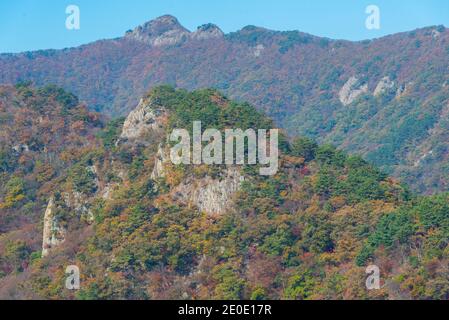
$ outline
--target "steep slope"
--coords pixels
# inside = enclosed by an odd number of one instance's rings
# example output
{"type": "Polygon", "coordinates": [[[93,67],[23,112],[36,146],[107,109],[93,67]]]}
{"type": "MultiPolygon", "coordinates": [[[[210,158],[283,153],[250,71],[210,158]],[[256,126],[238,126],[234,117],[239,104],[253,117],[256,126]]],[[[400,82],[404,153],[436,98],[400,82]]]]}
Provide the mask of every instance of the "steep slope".
{"type": "MultiPolygon", "coordinates": [[[[34,89],[25,84],[15,86],[0,86],[0,277],[2,281],[1,296],[14,296],[8,293],[8,289],[17,290],[16,283],[8,283],[9,276],[15,278],[15,274],[26,270],[31,260],[47,253],[52,247],[64,242],[67,224],[61,209],[61,202],[69,203],[69,194],[65,202],[61,197],[55,197],[57,191],[75,190],[82,186],[91,174],[87,169],[71,170],[73,165],[81,161],[85,154],[95,150],[97,139],[95,135],[101,128],[102,123],[98,114],[89,112],[85,105],[80,104],[77,97],[59,88],[52,86],[34,89]],[[45,223],[41,223],[44,219],[45,212],[45,223]]],[[[85,217],[87,213],[83,207],[68,204],[64,209],[79,213],[85,217]]]]}
{"type": "Polygon", "coordinates": [[[126,33],[122,38],[100,41],[76,48],[0,55],[0,83],[15,83],[20,80],[31,80],[37,85],[56,84],[70,90],[87,102],[92,109],[112,115],[125,115],[135,106],[138,98],[154,85],[167,84],[191,90],[213,87],[224,92],[234,99],[251,102],[271,117],[291,135],[307,136],[324,143],[331,142],[348,151],[358,153],[411,185],[414,190],[425,193],[448,190],[448,179],[447,110],[449,83],[449,31],[443,27],[431,27],[405,33],[397,34],[370,41],[354,42],[325,39],[294,31],[280,32],[249,26],[237,32],[225,35],[216,25],[208,24],[200,27],[194,32],[187,31],[173,16],[163,16],[126,33]]]}
{"type": "MultiPolygon", "coordinates": [[[[49,205],[66,224],[65,241],[52,248],[48,255],[42,255],[39,246],[33,254],[29,239],[11,229],[0,237],[1,266],[0,297],[22,297],[85,299],[211,299],[281,299],[355,299],[380,298],[449,299],[447,272],[449,260],[449,195],[416,198],[397,182],[356,156],[348,156],[329,145],[319,146],[305,137],[289,142],[281,135],[280,169],[276,175],[269,177],[259,175],[258,166],[174,165],[167,159],[166,135],[174,128],[192,128],[192,121],[201,120],[205,128],[272,128],[272,122],[249,105],[233,102],[212,89],[190,92],[159,86],[145,96],[127,118],[113,121],[106,125],[91,145],[95,147],[80,152],[67,171],[43,198],[55,197],[49,205]],[[373,262],[381,269],[382,289],[374,292],[365,289],[365,267],[373,262]],[[73,291],[65,290],[65,266],[74,264],[81,269],[81,290],[73,291]],[[78,206],[66,201],[64,194],[80,194],[78,206]]],[[[41,219],[44,219],[45,206],[41,207],[41,219]]],[[[16,208],[21,211],[24,206],[19,203],[16,208]]]]}
{"type": "Polygon", "coordinates": [[[40,212],[43,204],[42,199],[48,200],[48,192],[53,189],[70,165],[76,161],[82,152],[94,146],[96,141],[95,134],[101,127],[101,122],[98,114],[89,112],[85,105],[79,104],[77,97],[59,88],[49,86],[38,89],[30,88],[26,83],[15,87],[5,86],[0,86],[0,207],[2,211],[0,218],[0,232],[6,232],[24,221],[35,221],[35,213],[40,212]]]}

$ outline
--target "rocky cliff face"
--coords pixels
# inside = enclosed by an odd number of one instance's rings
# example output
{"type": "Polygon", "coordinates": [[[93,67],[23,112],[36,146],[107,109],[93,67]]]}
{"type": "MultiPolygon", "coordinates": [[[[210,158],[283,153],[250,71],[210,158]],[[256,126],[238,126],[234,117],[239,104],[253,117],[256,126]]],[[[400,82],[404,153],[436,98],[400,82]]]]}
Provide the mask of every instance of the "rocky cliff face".
{"type": "MultiPolygon", "coordinates": [[[[344,85],[339,92],[339,99],[342,104],[346,106],[352,103],[359,97],[363,94],[369,93],[369,89],[367,84],[358,84],[359,80],[356,76],[352,76],[344,85]]],[[[373,92],[373,96],[377,97],[390,90],[394,89],[396,86],[395,82],[391,80],[389,76],[385,76],[378,82],[373,92]]],[[[397,97],[401,96],[406,91],[405,86],[402,88],[397,88],[397,97]]]]}
{"type": "MultiPolygon", "coordinates": [[[[217,215],[224,214],[230,207],[234,193],[240,189],[241,182],[245,181],[238,168],[228,168],[222,174],[220,178],[215,179],[209,176],[199,179],[192,176],[189,176],[176,187],[172,191],[173,199],[182,203],[196,206],[202,211],[210,215],[217,215]]],[[[164,145],[165,139],[164,135],[167,122],[168,113],[164,107],[158,105],[150,99],[142,99],[134,111],[131,112],[125,121],[120,138],[123,143],[137,141],[143,145],[149,136],[153,136],[157,133],[160,140],[157,152],[154,157],[154,165],[151,176],[152,180],[157,180],[166,176],[166,171],[165,166],[170,161],[168,147],[164,145]]]]}
{"type": "Polygon", "coordinates": [[[137,141],[145,143],[144,135],[151,133],[162,133],[166,120],[167,115],[165,110],[149,99],[141,99],[137,107],[129,114],[124,123],[119,142],[127,140],[132,142],[137,141]]]}
{"type": "Polygon", "coordinates": [[[192,39],[201,40],[206,40],[216,38],[220,38],[224,37],[224,34],[220,28],[214,24],[209,23],[201,26],[194,32],[190,34],[190,38],[192,39]]]}
{"type": "Polygon", "coordinates": [[[196,32],[191,32],[182,26],[175,17],[169,15],[165,15],[149,22],[127,33],[125,37],[128,39],[136,40],[155,47],[180,44],[190,39],[201,40],[205,40],[213,38],[220,38],[224,36],[224,34],[215,24],[206,24],[199,27],[196,32]]]}
{"type": "Polygon", "coordinates": [[[382,94],[388,90],[392,89],[395,87],[395,83],[387,76],[381,79],[381,80],[376,87],[374,92],[374,96],[378,96],[382,94]]]}
{"type": "Polygon", "coordinates": [[[164,165],[167,161],[169,161],[168,157],[167,152],[162,146],[162,144],[160,144],[156,155],[155,158],[155,162],[151,177],[154,181],[165,176],[165,172],[164,165]]]}
{"type": "Polygon", "coordinates": [[[65,242],[66,230],[63,226],[60,225],[58,220],[55,216],[56,207],[53,196],[49,201],[44,217],[43,239],[42,248],[42,257],[46,257],[56,248],[65,242]]]}
{"type": "Polygon", "coordinates": [[[357,98],[363,94],[368,92],[368,85],[366,84],[356,86],[359,80],[354,76],[352,76],[344,85],[341,89],[339,93],[339,98],[341,103],[346,106],[354,102],[357,98]]]}
{"type": "Polygon", "coordinates": [[[245,179],[238,168],[228,168],[222,175],[220,178],[214,179],[208,176],[201,179],[190,178],[180,184],[174,191],[174,198],[187,205],[193,205],[199,208],[199,210],[208,214],[209,215],[221,215],[226,213],[232,206],[232,197],[240,188],[241,184],[245,179]]]}
{"type": "Polygon", "coordinates": [[[143,25],[126,34],[126,38],[136,40],[153,46],[174,45],[181,42],[189,35],[189,31],[180,25],[176,18],[168,15],[166,15],[146,23],[143,25]]]}

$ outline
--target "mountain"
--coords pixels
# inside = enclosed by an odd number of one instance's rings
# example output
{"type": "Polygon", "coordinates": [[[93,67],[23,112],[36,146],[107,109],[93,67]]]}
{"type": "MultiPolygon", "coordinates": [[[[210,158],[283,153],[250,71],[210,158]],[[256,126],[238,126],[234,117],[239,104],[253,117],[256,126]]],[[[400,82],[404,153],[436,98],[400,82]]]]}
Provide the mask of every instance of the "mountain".
{"type": "Polygon", "coordinates": [[[137,103],[136,99],[156,85],[165,84],[190,90],[213,87],[239,101],[248,101],[271,117],[292,136],[298,135],[312,138],[322,143],[333,143],[343,150],[360,154],[390,174],[400,178],[416,191],[426,194],[449,190],[448,114],[449,110],[449,31],[442,26],[425,28],[368,41],[354,42],[322,38],[295,31],[278,32],[250,25],[237,32],[225,34],[214,24],[205,24],[192,33],[171,16],[163,16],[127,32],[122,38],[103,40],[75,48],[0,55],[0,84],[31,80],[38,86],[54,83],[76,94],[94,110],[113,116],[125,116],[137,103]]]}
{"type": "Polygon", "coordinates": [[[281,133],[279,142],[280,154],[279,169],[274,176],[262,176],[255,165],[174,165],[168,158],[170,145],[165,137],[175,128],[192,128],[193,121],[202,121],[203,128],[271,129],[275,124],[249,104],[232,101],[216,90],[185,91],[165,86],[153,88],[126,117],[110,121],[86,109],[74,95],[52,86],[37,89],[23,83],[15,87],[0,86],[0,129],[2,140],[0,156],[0,298],[71,299],[406,299],[449,299],[447,268],[449,261],[449,193],[433,196],[415,196],[399,183],[357,156],[350,156],[329,145],[318,145],[308,138],[289,139],[281,133]],[[380,268],[382,289],[366,291],[366,266],[374,264],[380,268]],[[77,265],[81,273],[81,290],[71,291],[64,287],[68,265],[77,265]]]}
{"type": "Polygon", "coordinates": [[[102,123],[98,114],[89,112],[85,105],[80,104],[77,97],[53,86],[49,86],[34,90],[27,86],[20,85],[16,87],[4,86],[0,87],[0,191],[4,196],[0,202],[0,208],[4,210],[0,218],[0,233],[4,233],[14,229],[17,225],[37,222],[31,218],[34,211],[40,212],[42,204],[39,200],[52,190],[60,177],[77,158],[79,153],[94,145],[96,131],[100,131],[102,123]]]}

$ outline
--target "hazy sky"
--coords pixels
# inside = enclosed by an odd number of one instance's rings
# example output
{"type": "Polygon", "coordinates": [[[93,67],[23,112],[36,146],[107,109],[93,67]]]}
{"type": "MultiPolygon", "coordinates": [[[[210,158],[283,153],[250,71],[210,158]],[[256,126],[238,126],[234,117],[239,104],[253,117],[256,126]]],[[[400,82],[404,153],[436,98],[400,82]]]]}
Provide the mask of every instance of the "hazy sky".
{"type": "Polygon", "coordinates": [[[16,52],[41,49],[71,47],[101,39],[118,37],[124,35],[125,31],[164,14],[175,15],[185,27],[191,30],[202,24],[210,22],[215,23],[226,33],[238,30],[247,25],[255,25],[277,30],[299,30],[316,35],[342,39],[357,40],[377,37],[397,32],[406,31],[425,26],[442,24],[449,27],[449,0],[271,0],[70,0],[0,0],[0,52],[16,52]],[[365,10],[368,5],[376,5],[380,8],[381,20],[380,30],[368,30],[365,26],[366,15],[365,10]],[[80,30],[68,30],[65,26],[66,16],[66,7],[72,4],[80,8],[80,30]]]}

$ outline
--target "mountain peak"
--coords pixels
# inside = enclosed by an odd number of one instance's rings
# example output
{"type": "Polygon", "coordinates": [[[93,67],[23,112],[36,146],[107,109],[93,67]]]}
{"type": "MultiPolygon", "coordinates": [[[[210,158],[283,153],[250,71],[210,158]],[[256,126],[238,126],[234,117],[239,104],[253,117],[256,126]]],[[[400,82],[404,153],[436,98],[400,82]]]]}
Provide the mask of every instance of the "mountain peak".
{"type": "Polygon", "coordinates": [[[205,39],[216,38],[222,38],[224,35],[223,31],[216,25],[211,23],[210,23],[199,26],[197,29],[193,34],[192,32],[192,38],[201,40],[205,39]]]}
{"type": "Polygon", "coordinates": [[[183,27],[179,22],[176,17],[169,15],[164,15],[148,22],[143,25],[143,29],[153,34],[161,35],[162,34],[169,31],[174,30],[181,30],[185,31],[189,31],[183,27]]]}
{"type": "Polygon", "coordinates": [[[153,46],[170,45],[178,44],[190,39],[197,40],[205,40],[215,38],[221,38],[225,36],[223,32],[216,24],[209,23],[199,26],[195,32],[191,32],[180,24],[176,17],[169,15],[163,15],[140,26],[139,26],[133,30],[128,31],[125,36],[126,38],[135,40],[146,43],[153,46]]]}
{"type": "Polygon", "coordinates": [[[182,41],[190,34],[190,31],[183,27],[179,22],[176,17],[169,15],[164,15],[139,26],[132,31],[127,32],[125,37],[143,42],[155,46],[174,44],[176,44],[182,41]]]}
{"type": "Polygon", "coordinates": [[[149,22],[151,22],[171,23],[179,23],[178,19],[175,16],[168,14],[157,17],[149,22]]]}

